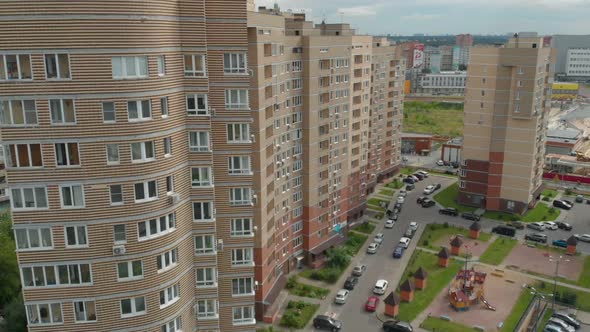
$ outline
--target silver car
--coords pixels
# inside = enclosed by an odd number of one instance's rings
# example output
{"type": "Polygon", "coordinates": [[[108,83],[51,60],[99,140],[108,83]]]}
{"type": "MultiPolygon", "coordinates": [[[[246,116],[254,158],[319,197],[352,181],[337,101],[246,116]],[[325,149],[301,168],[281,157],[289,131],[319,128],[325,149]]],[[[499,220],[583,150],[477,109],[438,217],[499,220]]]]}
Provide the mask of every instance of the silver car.
{"type": "Polygon", "coordinates": [[[349,294],[349,291],[345,289],[340,289],[337,293],[335,297],[334,302],[338,304],[345,304],[349,294]]]}

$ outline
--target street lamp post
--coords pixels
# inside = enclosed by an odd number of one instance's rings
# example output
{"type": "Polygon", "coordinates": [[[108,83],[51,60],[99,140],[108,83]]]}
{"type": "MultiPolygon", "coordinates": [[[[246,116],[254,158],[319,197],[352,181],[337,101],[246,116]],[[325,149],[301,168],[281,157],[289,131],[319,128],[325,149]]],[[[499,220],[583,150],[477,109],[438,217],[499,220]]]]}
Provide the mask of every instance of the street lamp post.
{"type": "Polygon", "coordinates": [[[555,309],[556,296],[557,286],[557,279],[559,275],[559,266],[562,260],[565,262],[569,262],[569,259],[564,259],[564,257],[560,255],[561,256],[557,257],[549,256],[550,260],[550,262],[555,262],[554,283],[553,291],[552,308],[553,312],[555,309]]]}

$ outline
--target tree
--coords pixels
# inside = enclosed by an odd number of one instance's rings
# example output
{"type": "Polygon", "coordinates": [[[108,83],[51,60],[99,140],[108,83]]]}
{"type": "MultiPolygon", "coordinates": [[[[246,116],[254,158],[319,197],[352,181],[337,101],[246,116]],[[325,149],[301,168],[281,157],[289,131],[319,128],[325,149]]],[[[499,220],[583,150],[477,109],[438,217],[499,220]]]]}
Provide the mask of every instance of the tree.
{"type": "Polygon", "coordinates": [[[0,331],[7,332],[27,332],[27,323],[25,309],[22,298],[20,294],[14,298],[8,303],[4,306],[4,319],[0,325],[0,331]]]}
{"type": "Polygon", "coordinates": [[[15,250],[16,250],[12,231],[10,216],[5,214],[0,217],[0,266],[2,267],[0,270],[0,307],[4,304],[10,302],[20,294],[20,278],[17,260],[15,250]]]}
{"type": "Polygon", "coordinates": [[[461,71],[466,71],[467,69],[467,65],[463,64],[459,64],[458,66],[458,70],[461,71]]]}
{"type": "Polygon", "coordinates": [[[336,247],[338,248],[333,248],[329,249],[326,253],[329,259],[328,263],[330,267],[338,268],[342,268],[346,267],[349,263],[351,258],[349,257],[347,250],[342,247],[336,247]]]}

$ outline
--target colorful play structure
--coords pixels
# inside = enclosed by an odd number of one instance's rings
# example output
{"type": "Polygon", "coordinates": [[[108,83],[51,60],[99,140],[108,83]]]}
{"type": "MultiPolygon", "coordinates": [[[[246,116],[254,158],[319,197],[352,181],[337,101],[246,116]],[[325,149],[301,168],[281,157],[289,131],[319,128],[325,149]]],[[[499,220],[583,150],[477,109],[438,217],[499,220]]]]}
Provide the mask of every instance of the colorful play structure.
{"type": "Polygon", "coordinates": [[[460,270],[451,283],[448,290],[449,301],[452,307],[457,311],[464,311],[469,310],[470,307],[481,302],[489,309],[494,311],[497,309],[485,300],[484,286],[486,277],[486,273],[478,272],[472,268],[470,269],[466,269],[460,270]]]}

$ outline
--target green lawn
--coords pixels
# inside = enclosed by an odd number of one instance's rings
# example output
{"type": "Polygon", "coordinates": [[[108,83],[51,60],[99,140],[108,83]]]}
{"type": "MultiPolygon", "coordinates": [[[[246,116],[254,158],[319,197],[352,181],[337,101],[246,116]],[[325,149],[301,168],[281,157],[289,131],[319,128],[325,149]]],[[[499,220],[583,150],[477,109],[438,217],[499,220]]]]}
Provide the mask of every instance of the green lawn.
{"type": "Polygon", "coordinates": [[[375,225],[369,222],[365,222],[359,226],[354,228],[355,231],[360,232],[366,234],[371,234],[375,228],[375,225]]]}
{"type": "Polygon", "coordinates": [[[403,182],[398,180],[395,180],[387,184],[386,185],[387,188],[398,189],[402,188],[404,186],[403,182]]]}
{"type": "Polygon", "coordinates": [[[555,208],[549,207],[545,202],[539,202],[535,208],[531,210],[527,211],[527,213],[520,219],[524,222],[551,221],[555,220],[560,214],[560,210],[555,208]]]}
{"type": "Polygon", "coordinates": [[[501,332],[512,332],[515,328],[519,321],[521,317],[524,313],[530,302],[533,297],[530,290],[526,288],[522,290],[520,295],[516,302],[512,308],[510,315],[506,319],[502,327],[501,332]]]}
{"type": "Polygon", "coordinates": [[[400,169],[400,173],[404,175],[409,175],[415,173],[417,169],[412,167],[405,167],[400,169]]]}
{"type": "Polygon", "coordinates": [[[537,328],[537,332],[542,332],[546,324],[549,320],[550,319],[552,314],[553,314],[553,310],[552,310],[548,307],[545,312],[541,320],[542,321],[538,323],[537,328]]]}
{"type": "Polygon", "coordinates": [[[499,237],[492,243],[480,257],[479,260],[480,262],[489,264],[496,265],[500,264],[508,255],[514,247],[518,242],[517,240],[503,237],[499,237]]]}
{"type": "Polygon", "coordinates": [[[404,103],[404,110],[403,131],[447,136],[462,136],[463,130],[463,118],[464,116],[462,103],[424,102],[413,101],[404,103]]]}
{"type": "MultiPolygon", "coordinates": [[[[442,238],[449,238],[457,234],[460,234],[466,237],[470,236],[469,235],[469,230],[465,228],[466,229],[443,224],[427,224],[425,229],[418,243],[419,246],[425,247],[434,250],[439,250],[441,247],[434,244],[442,238]]],[[[485,242],[489,240],[492,234],[486,233],[480,233],[479,241],[485,242]]]]}
{"type": "Polygon", "coordinates": [[[478,331],[477,329],[460,324],[455,322],[449,321],[434,317],[430,316],[421,324],[421,327],[426,330],[436,332],[467,332],[478,331]]]}
{"type": "MultiPolygon", "coordinates": [[[[447,287],[458,271],[463,266],[462,263],[455,260],[450,261],[449,267],[445,268],[438,266],[438,257],[434,254],[420,250],[416,250],[412,256],[405,270],[400,284],[404,282],[407,277],[412,274],[421,266],[428,272],[428,282],[427,287],[423,290],[415,290],[413,301],[409,303],[403,302],[400,305],[398,319],[406,321],[412,321],[424,310],[425,310],[432,301],[441,291],[447,287]]],[[[399,293],[399,284],[396,289],[399,293]]]]}
{"type": "Polygon", "coordinates": [[[282,326],[300,329],[304,328],[315,313],[319,307],[319,304],[312,304],[300,301],[289,301],[287,308],[283,314],[280,323],[281,327],[282,326]]]}
{"type": "Polygon", "coordinates": [[[286,288],[289,292],[291,294],[298,296],[313,298],[322,299],[330,293],[330,289],[321,288],[306,284],[298,282],[296,276],[292,276],[287,283],[286,288]]]}
{"type": "MultiPolygon", "coordinates": [[[[565,286],[557,285],[557,291],[561,296],[556,297],[560,302],[560,297],[563,297],[563,294],[566,293],[575,294],[576,300],[574,306],[580,310],[585,311],[590,311],[590,292],[581,291],[565,286]]],[[[552,294],[553,292],[553,283],[547,283],[543,284],[538,282],[535,286],[540,292],[552,294]]]]}
{"type": "Polygon", "coordinates": [[[586,256],[584,260],[583,270],[578,280],[578,284],[583,287],[590,288],[590,256],[586,256]]]}
{"type": "Polygon", "coordinates": [[[546,196],[551,198],[556,197],[557,193],[557,191],[553,189],[545,189],[541,194],[542,196],[546,196]]]}
{"type": "Polygon", "coordinates": [[[391,189],[385,188],[384,188],[379,191],[379,194],[386,196],[392,196],[395,191],[391,189]]]}
{"type": "Polygon", "coordinates": [[[446,207],[453,207],[462,212],[470,211],[474,211],[477,209],[474,207],[470,207],[458,204],[455,199],[458,197],[458,184],[454,183],[448,187],[438,193],[434,196],[434,200],[440,204],[446,207]]]}

